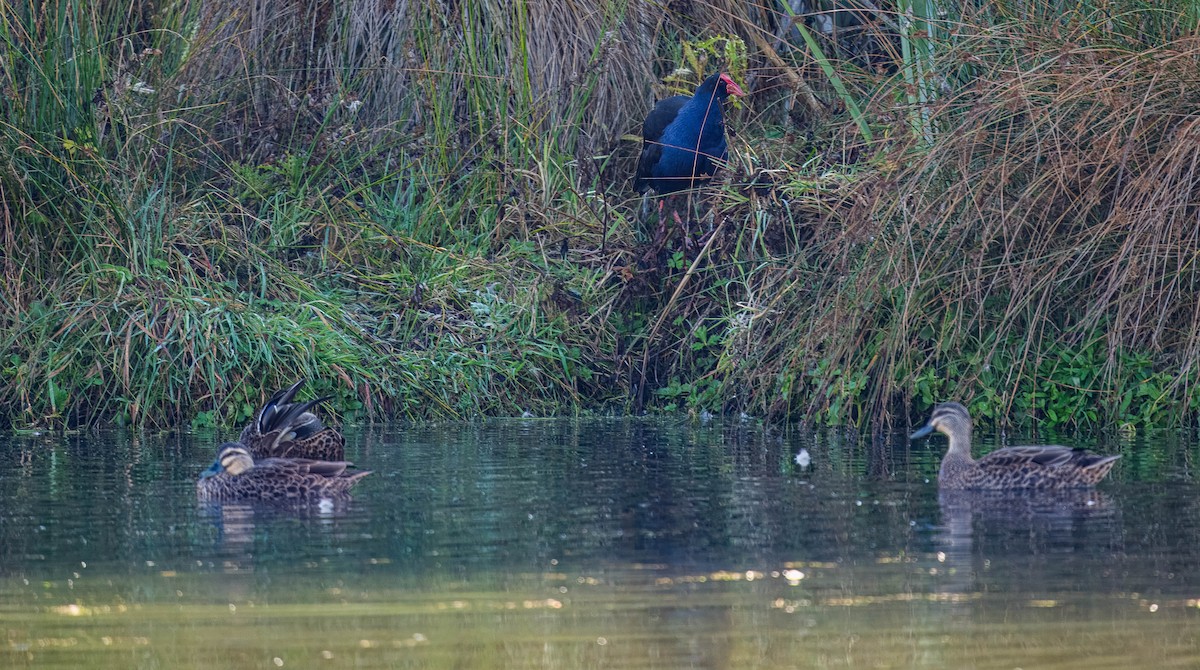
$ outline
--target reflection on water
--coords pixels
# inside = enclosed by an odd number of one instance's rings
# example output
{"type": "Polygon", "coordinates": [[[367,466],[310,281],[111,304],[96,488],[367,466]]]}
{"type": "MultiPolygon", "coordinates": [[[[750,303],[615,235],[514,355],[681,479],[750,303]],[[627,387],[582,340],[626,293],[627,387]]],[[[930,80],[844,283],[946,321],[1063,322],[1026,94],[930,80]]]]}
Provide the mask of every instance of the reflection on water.
{"type": "Polygon", "coordinates": [[[171,667],[630,668],[1195,667],[1200,661],[1195,629],[1200,612],[1200,498],[1189,465],[1195,445],[1166,440],[1127,445],[1114,477],[1097,491],[1049,495],[937,494],[935,479],[940,451],[896,439],[865,444],[840,433],[784,436],[744,426],[697,426],[624,420],[510,421],[405,430],[374,429],[348,433],[348,457],[373,471],[348,502],[288,509],[259,504],[198,504],[194,476],[210,462],[220,435],[155,439],[114,436],[18,436],[0,445],[0,611],[2,667],[171,667]],[[793,457],[804,448],[812,463],[802,470],[793,457]]]}
{"type": "MultiPolygon", "coordinates": [[[[1023,584],[1021,574],[1041,574],[1055,579],[1073,590],[1106,590],[1103,584],[1093,582],[1100,574],[1093,572],[1077,575],[1070,573],[1071,558],[1081,552],[1103,557],[1107,553],[1114,561],[1120,553],[1120,530],[1117,504],[1104,491],[1061,491],[999,492],[945,491],[939,493],[940,524],[934,534],[938,571],[944,574],[938,593],[972,595],[991,590],[987,583],[1000,571],[1012,573],[1013,586],[1036,589],[1045,588],[1040,579],[1023,584]],[[998,552],[1006,559],[994,568],[991,557],[998,552]],[[1054,575],[1055,566],[1068,567],[1068,573],[1054,575]]],[[[1049,602],[1032,592],[1029,596],[1031,601],[1049,602]]]]}

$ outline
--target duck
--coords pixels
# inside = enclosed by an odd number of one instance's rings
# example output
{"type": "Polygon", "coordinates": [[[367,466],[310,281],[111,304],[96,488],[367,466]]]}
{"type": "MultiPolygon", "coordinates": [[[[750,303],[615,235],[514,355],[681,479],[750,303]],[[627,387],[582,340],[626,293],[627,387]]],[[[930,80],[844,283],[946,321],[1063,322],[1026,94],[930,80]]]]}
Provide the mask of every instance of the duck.
{"type": "Polygon", "coordinates": [[[323,397],[305,402],[293,402],[297,392],[307,381],[302,377],[289,387],[275,393],[256,413],[251,423],[243,429],[239,441],[249,452],[254,459],[275,458],[286,458],[336,462],[344,460],[345,439],[336,429],[324,426],[320,420],[311,410],[330,398],[323,397]]]}
{"type": "Polygon", "coordinates": [[[295,501],[346,498],[354,484],[371,473],[371,471],[349,471],[352,464],[344,461],[327,461],[297,458],[268,458],[256,460],[244,444],[228,442],[222,444],[212,465],[201,473],[197,485],[197,497],[203,501],[257,500],[268,501],[295,501]]]}
{"type": "Polygon", "coordinates": [[[937,431],[947,436],[949,447],[941,463],[938,479],[939,488],[943,490],[1058,490],[1091,487],[1098,483],[1110,472],[1120,455],[1099,455],[1084,449],[1053,445],[1014,446],[998,449],[975,461],[970,454],[972,422],[966,406],[956,402],[937,404],[927,424],[913,433],[909,439],[918,439],[937,431]]]}

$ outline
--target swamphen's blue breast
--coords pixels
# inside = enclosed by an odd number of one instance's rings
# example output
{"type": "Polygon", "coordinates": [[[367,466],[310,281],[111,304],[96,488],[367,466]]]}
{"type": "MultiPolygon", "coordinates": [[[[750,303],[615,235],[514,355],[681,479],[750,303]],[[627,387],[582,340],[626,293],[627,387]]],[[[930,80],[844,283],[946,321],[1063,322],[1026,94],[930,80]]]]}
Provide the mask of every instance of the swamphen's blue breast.
{"type": "Polygon", "coordinates": [[[743,95],[741,89],[727,74],[719,73],[710,76],[699,86],[693,96],[676,96],[659,101],[643,123],[643,145],[636,174],[635,187],[639,192],[652,188],[660,195],[692,188],[711,176],[726,156],[726,141],[723,119],[722,102],[730,95],[743,95]]]}

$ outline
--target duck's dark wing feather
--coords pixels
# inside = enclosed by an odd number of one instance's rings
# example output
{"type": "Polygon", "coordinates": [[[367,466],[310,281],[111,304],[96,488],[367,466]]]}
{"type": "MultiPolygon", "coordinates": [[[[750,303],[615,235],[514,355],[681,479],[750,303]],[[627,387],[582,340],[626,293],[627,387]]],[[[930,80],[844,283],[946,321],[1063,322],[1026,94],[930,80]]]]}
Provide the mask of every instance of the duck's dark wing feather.
{"type": "Polygon", "coordinates": [[[1079,468],[1088,468],[1115,460],[1120,456],[1107,456],[1096,454],[1085,449],[1053,445],[1007,447],[993,452],[981,458],[977,463],[983,468],[1012,468],[1033,465],[1048,468],[1072,467],[1079,468]]]}
{"type": "Polygon", "coordinates": [[[324,397],[304,402],[293,402],[294,397],[306,380],[301,379],[291,386],[276,393],[266,402],[242,433],[240,439],[241,443],[247,447],[255,459],[272,457],[279,458],[306,458],[335,461],[344,457],[344,437],[335,429],[324,426],[313,410],[330,397],[324,397]]]}

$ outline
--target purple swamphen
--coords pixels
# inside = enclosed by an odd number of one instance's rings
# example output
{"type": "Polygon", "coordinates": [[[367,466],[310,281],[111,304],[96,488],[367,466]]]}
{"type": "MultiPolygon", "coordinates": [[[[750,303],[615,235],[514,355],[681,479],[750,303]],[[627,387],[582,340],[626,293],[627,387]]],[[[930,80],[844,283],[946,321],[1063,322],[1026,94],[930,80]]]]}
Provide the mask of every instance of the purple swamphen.
{"type": "Polygon", "coordinates": [[[640,193],[652,188],[660,196],[695,187],[712,176],[718,165],[726,159],[726,141],[721,102],[730,95],[743,96],[743,92],[727,73],[716,73],[704,80],[692,96],[677,95],[658,102],[643,123],[643,144],[635,178],[635,187],[640,193]]]}

